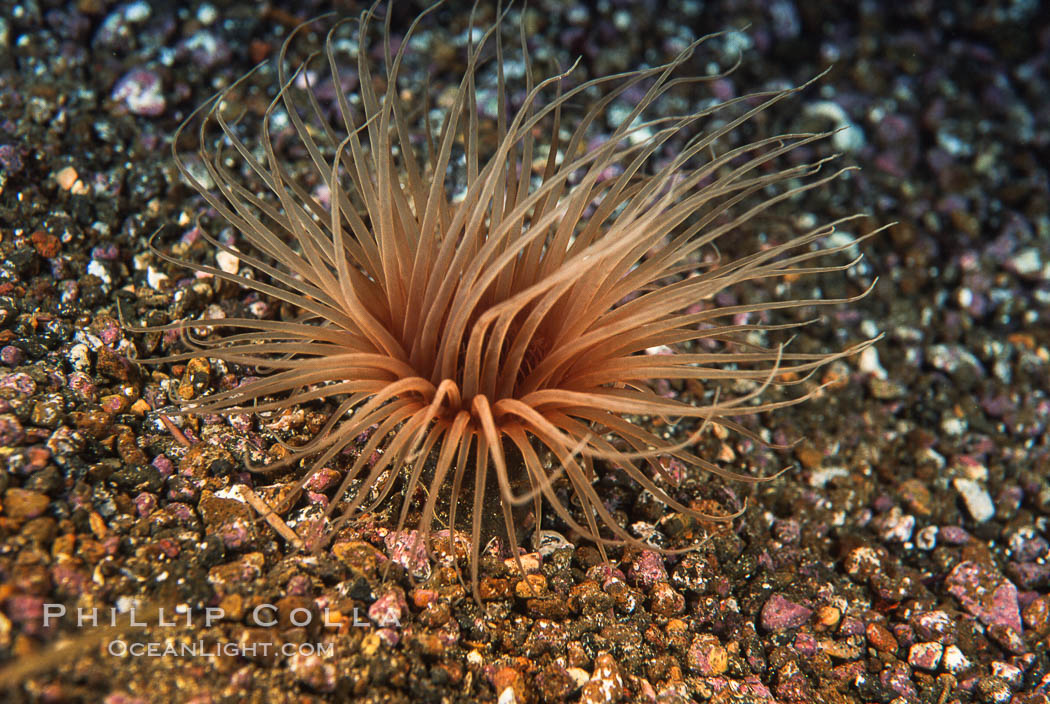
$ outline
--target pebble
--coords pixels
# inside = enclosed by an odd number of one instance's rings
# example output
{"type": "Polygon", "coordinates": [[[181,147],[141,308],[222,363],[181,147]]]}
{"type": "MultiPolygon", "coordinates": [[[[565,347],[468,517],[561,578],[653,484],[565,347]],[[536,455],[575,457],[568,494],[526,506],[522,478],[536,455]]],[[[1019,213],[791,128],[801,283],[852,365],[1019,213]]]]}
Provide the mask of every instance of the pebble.
{"type": "Polygon", "coordinates": [[[11,389],[19,395],[26,396],[32,395],[36,393],[37,387],[36,383],[30,375],[20,372],[16,372],[0,377],[0,389],[11,389]]]}
{"type": "Polygon", "coordinates": [[[1035,632],[1038,637],[1045,637],[1050,634],[1050,595],[1045,594],[1036,598],[1029,604],[1025,608],[1022,613],[1023,622],[1025,626],[1035,632]]]}
{"type": "Polygon", "coordinates": [[[9,447],[19,445],[25,437],[25,430],[15,414],[0,414],[0,445],[9,447]]]}
{"type": "Polygon", "coordinates": [[[210,534],[219,535],[227,548],[242,549],[248,546],[255,537],[254,518],[251,509],[243,502],[235,499],[221,497],[208,490],[203,490],[200,495],[198,509],[206,528],[210,534]]]}
{"type": "Polygon", "coordinates": [[[923,642],[914,644],[910,647],[908,655],[908,663],[914,667],[928,671],[936,671],[939,667],[944,650],[943,646],[939,643],[935,642],[923,642]]]}
{"type": "Polygon", "coordinates": [[[1008,683],[1000,677],[987,677],[978,681],[976,688],[978,699],[983,704],[1007,704],[1010,700],[1012,696],[1012,691],[1008,683]]]}
{"type": "Polygon", "coordinates": [[[873,375],[873,379],[883,380],[887,380],[888,374],[880,363],[877,348],[873,346],[866,348],[860,355],[858,359],[858,369],[863,373],[873,375]]]}
{"type": "Polygon", "coordinates": [[[798,627],[807,622],[812,614],[812,610],[804,606],[791,601],[779,594],[773,594],[763,605],[760,615],[760,622],[765,631],[776,632],[798,627]]]}
{"type": "Polygon", "coordinates": [[[1029,277],[1050,278],[1050,266],[1045,268],[1038,248],[1031,247],[1020,251],[1007,262],[1009,266],[1013,271],[1022,276],[1029,277]]]}
{"type": "Polygon", "coordinates": [[[723,674],[728,669],[728,652],[721,644],[717,636],[709,634],[699,634],[693,640],[687,653],[687,663],[690,670],[703,676],[715,676],[723,674]]]}
{"type": "Polygon", "coordinates": [[[157,291],[165,290],[170,281],[170,276],[150,265],[147,270],[147,284],[153,289],[157,291]]]}
{"type": "Polygon", "coordinates": [[[813,634],[800,633],[795,635],[795,651],[804,658],[811,658],[816,655],[820,646],[813,634]]]}
{"type": "Polygon", "coordinates": [[[326,467],[322,467],[312,471],[309,478],[306,482],[305,487],[311,491],[322,493],[335,488],[342,479],[342,475],[336,470],[326,467]]]}
{"type": "Polygon", "coordinates": [[[617,662],[610,653],[602,653],[595,658],[594,668],[590,680],[584,685],[580,700],[581,704],[614,704],[622,700],[624,695],[624,685],[617,662]]]}
{"type": "Polygon", "coordinates": [[[501,704],[524,704],[526,697],[525,681],[520,672],[514,668],[507,665],[498,669],[492,676],[493,687],[500,693],[497,702],[501,704]]]}
{"type": "Polygon", "coordinates": [[[147,492],[141,492],[133,499],[136,509],[136,513],[141,517],[145,517],[151,514],[157,508],[157,495],[147,492]]]}
{"type": "Polygon", "coordinates": [[[937,544],[938,527],[930,525],[923,528],[915,535],[915,546],[922,550],[932,550],[937,544]]]}
{"type": "Polygon", "coordinates": [[[850,477],[850,471],[844,467],[838,466],[832,467],[825,467],[814,470],[810,475],[809,480],[809,485],[814,488],[821,488],[825,486],[834,479],[846,477],[850,477]]]}
{"type": "Polygon", "coordinates": [[[914,516],[903,513],[899,507],[895,506],[889,511],[873,520],[872,524],[883,540],[889,542],[906,542],[910,540],[916,521],[914,516]]]}
{"type": "Polygon", "coordinates": [[[685,611],[685,597],[665,582],[661,582],[654,585],[650,593],[651,604],[650,609],[655,615],[666,617],[680,614],[685,611]]]}
{"type": "Polygon", "coordinates": [[[211,366],[207,358],[197,357],[191,359],[186,363],[186,367],[177,388],[177,393],[180,399],[187,401],[198,397],[208,386],[210,382],[211,366]]]}
{"type": "Polygon", "coordinates": [[[580,667],[571,666],[564,669],[572,680],[575,689],[582,689],[590,679],[590,673],[580,667]]]}
{"type": "Polygon", "coordinates": [[[230,274],[235,274],[238,272],[240,259],[234,254],[221,249],[215,255],[216,262],[221,270],[230,274]]]}
{"type": "Polygon", "coordinates": [[[867,625],[866,630],[866,635],[869,642],[874,648],[880,652],[887,653],[892,653],[896,651],[898,647],[898,643],[891,631],[881,624],[872,622],[867,625]]]}
{"type": "Polygon", "coordinates": [[[180,52],[187,53],[194,64],[205,69],[209,69],[221,63],[229,61],[231,54],[231,49],[225,41],[210,31],[199,31],[179,44],[180,52]]]}
{"type": "Polygon", "coordinates": [[[99,402],[102,409],[105,413],[111,417],[114,415],[123,414],[130,408],[131,404],[130,400],[124,394],[108,394],[101,397],[99,402]]]}
{"type": "Polygon", "coordinates": [[[886,689],[895,693],[909,702],[917,700],[918,692],[912,681],[907,665],[898,661],[881,671],[878,678],[881,685],[886,689]]]}
{"type": "Polygon", "coordinates": [[[953,344],[939,344],[930,346],[927,351],[927,358],[932,366],[953,376],[958,377],[964,374],[975,374],[980,377],[985,375],[984,367],[974,354],[961,345],[953,344]]]}
{"type": "Polygon", "coordinates": [[[217,9],[211,3],[202,3],[197,11],[197,18],[199,22],[204,25],[209,25],[213,23],[218,19],[220,15],[217,9]]]}
{"type": "Polygon", "coordinates": [[[374,547],[368,543],[361,541],[346,541],[340,540],[332,545],[330,550],[334,558],[351,570],[352,574],[359,575],[367,581],[372,581],[378,576],[380,567],[385,561],[383,555],[374,547]]]}
{"type": "MultiPolygon", "coordinates": [[[[42,230],[38,230],[33,233],[30,238],[36,252],[42,257],[49,259],[56,257],[61,250],[61,241],[56,235],[42,230]]],[[[79,190],[73,186],[66,190],[73,190],[74,194],[82,194],[85,190],[81,182],[77,181],[75,186],[79,186],[79,190]]]]}
{"type": "Polygon", "coordinates": [[[297,680],[311,689],[318,692],[330,692],[334,690],[337,682],[337,672],[335,664],[315,654],[306,654],[297,652],[288,658],[287,667],[297,680]]]}
{"type": "Polygon", "coordinates": [[[98,387],[87,374],[77,371],[73,371],[69,376],[67,384],[69,388],[79,400],[92,403],[98,401],[98,387]]]}
{"type": "Polygon", "coordinates": [[[34,426],[54,429],[60,423],[64,405],[61,396],[57,394],[48,394],[38,398],[33,404],[29,418],[29,424],[34,426]]]}
{"type": "Polygon", "coordinates": [[[815,694],[808,678],[799,668],[795,661],[789,661],[777,670],[775,693],[778,701],[795,702],[812,702],[816,700],[815,694]]]}
{"type": "Polygon", "coordinates": [[[856,634],[839,639],[820,641],[818,644],[820,649],[832,657],[847,661],[859,659],[865,652],[865,638],[856,634]]]}
{"type": "Polygon", "coordinates": [[[913,479],[909,479],[902,482],[899,486],[897,492],[902,500],[907,506],[909,510],[921,516],[929,516],[932,511],[931,505],[932,497],[930,491],[922,481],[913,479]]]}
{"type": "Polygon", "coordinates": [[[959,601],[966,610],[987,625],[1003,625],[1021,634],[1022,628],[1017,589],[1011,582],[1000,574],[979,563],[971,561],[964,561],[957,565],[948,575],[945,581],[946,590],[959,601]]]}
{"type": "MultiPolygon", "coordinates": [[[[557,702],[567,700],[571,694],[583,685],[576,682],[566,668],[556,663],[552,663],[539,672],[536,676],[534,681],[538,690],[543,693],[544,699],[557,702]]],[[[584,671],[584,683],[590,678],[584,671]]]]}
{"type": "Polygon", "coordinates": [[[137,372],[133,363],[124,356],[116,352],[107,345],[101,345],[97,351],[97,371],[117,381],[126,382],[134,380],[137,376],[137,372]]]}
{"type": "Polygon", "coordinates": [[[943,643],[946,636],[953,632],[954,624],[952,617],[946,612],[942,610],[932,610],[915,615],[910,621],[916,634],[921,638],[927,640],[936,640],[943,643]]]}
{"type": "Polygon", "coordinates": [[[397,627],[403,624],[408,612],[408,605],[404,594],[400,588],[394,587],[385,592],[369,607],[368,614],[370,620],[380,628],[397,627]]]}
{"type": "Polygon", "coordinates": [[[523,578],[516,582],[514,589],[516,597],[525,598],[543,597],[547,595],[548,589],[547,579],[541,574],[528,574],[523,578]]]}
{"type": "Polygon", "coordinates": [[[404,530],[390,533],[384,539],[388,557],[394,562],[405,568],[407,572],[415,578],[424,581],[430,577],[432,569],[421,534],[415,530],[404,530]]]}
{"type": "Polygon", "coordinates": [[[899,399],[905,397],[908,392],[907,387],[900,383],[889,379],[882,379],[877,376],[873,376],[868,383],[868,389],[872,396],[878,400],[887,401],[899,399]]]}
{"type": "Polygon", "coordinates": [[[832,137],[832,142],[836,150],[847,152],[853,152],[862,149],[866,142],[865,136],[861,127],[851,121],[845,110],[837,103],[830,101],[815,101],[807,104],[802,113],[807,117],[828,121],[835,131],[832,137]]]}
{"type": "Polygon", "coordinates": [[[642,550],[631,563],[627,571],[627,576],[633,584],[643,590],[647,590],[658,582],[666,582],[668,578],[664,558],[657,552],[650,550],[642,550]]]}
{"type": "Polygon", "coordinates": [[[951,644],[944,648],[942,663],[945,670],[954,674],[958,674],[967,670],[972,666],[971,662],[957,645],[951,644]]]}
{"type": "Polygon", "coordinates": [[[152,13],[149,3],[140,0],[135,2],[132,2],[122,8],[123,12],[123,16],[126,21],[130,23],[140,23],[149,18],[152,13]]]}
{"type": "Polygon", "coordinates": [[[972,540],[972,536],[964,529],[958,526],[941,526],[938,531],[939,540],[949,545],[964,545],[968,543],[972,540]]]}
{"type": "Polygon", "coordinates": [[[480,580],[479,589],[479,595],[482,601],[487,601],[506,598],[510,596],[511,592],[510,584],[508,580],[501,578],[485,577],[480,580]]]}
{"type": "Polygon", "coordinates": [[[12,345],[7,345],[0,348],[0,362],[8,366],[13,367],[17,366],[24,361],[25,356],[22,350],[12,345]]]}
{"type": "Polygon", "coordinates": [[[4,492],[3,501],[3,512],[7,517],[21,521],[35,518],[41,515],[48,507],[50,500],[47,495],[41,493],[18,488],[9,488],[4,492]]]}
{"type": "Polygon", "coordinates": [[[154,71],[141,68],[132,70],[119,79],[113,89],[111,99],[117,102],[123,102],[132,113],[141,116],[157,117],[164,113],[167,105],[160,76],[154,71]]]}
{"type": "Polygon", "coordinates": [[[838,625],[841,619],[842,611],[834,606],[826,605],[821,607],[816,611],[817,625],[823,629],[831,629],[838,625]]]}
{"type": "MultiPolygon", "coordinates": [[[[71,192],[74,195],[82,195],[88,192],[88,189],[80,178],[76,169],[72,166],[66,166],[55,174],[56,182],[61,189],[71,192]]],[[[58,239],[54,238],[55,244],[52,255],[45,255],[42,251],[40,255],[49,257],[57,254],[58,244],[58,239]]]]}
{"type": "Polygon", "coordinates": [[[867,545],[862,545],[850,550],[843,563],[848,575],[861,580],[882,571],[882,555],[879,550],[867,545]]]}
{"type": "Polygon", "coordinates": [[[74,372],[89,374],[91,370],[91,360],[90,351],[87,345],[82,343],[77,343],[71,347],[67,355],[67,359],[74,372]]]}
{"type": "Polygon", "coordinates": [[[1006,662],[998,661],[992,662],[992,673],[994,677],[1000,678],[1009,683],[1011,687],[1020,687],[1023,682],[1024,671],[1020,668],[1006,662]]]}
{"type": "Polygon", "coordinates": [[[528,574],[539,571],[542,565],[542,561],[539,553],[530,553],[519,556],[517,560],[512,557],[504,560],[504,565],[511,574],[521,574],[523,569],[525,574],[528,574]]]}
{"type": "MultiPolygon", "coordinates": [[[[0,165],[7,176],[14,176],[21,172],[24,167],[25,162],[25,158],[28,154],[25,148],[20,145],[14,144],[0,144],[0,165]]],[[[2,18],[0,18],[0,27],[3,27],[2,18]]],[[[4,43],[0,40],[0,47],[4,43]]]]}
{"type": "Polygon", "coordinates": [[[962,497],[965,506],[973,519],[979,523],[985,522],[995,515],[995,507],[991,497],[985,488],[974,480],[962,478],[954,478],[953,485],[962,497]]]}
{"type": "Polygon", "coordinates": [[[1008,572],[1013,580],[1022,587],[1028,589],[1033,589],[1050,585],[1050,564],[1046,563],[1020,563],[1012,562],[1007,565],[1008,572]]]}
{"type": "Polygon", "coordinates": [[[1019,631],[1012,627],[999,623],[994,623],[988,627],[987,632],[990,637],[996,642],[1007,652],[1011,654],[1018,655],[1027,652],[1027,647],[1019,631]]]}

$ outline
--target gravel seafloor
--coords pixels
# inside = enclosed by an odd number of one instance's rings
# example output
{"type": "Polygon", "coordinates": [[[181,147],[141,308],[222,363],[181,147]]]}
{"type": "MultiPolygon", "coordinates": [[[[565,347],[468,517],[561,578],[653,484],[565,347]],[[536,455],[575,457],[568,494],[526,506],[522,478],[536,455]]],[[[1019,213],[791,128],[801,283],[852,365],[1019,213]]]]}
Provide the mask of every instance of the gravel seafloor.
{"type": "MultiPolygon", "coordinates": [[[[177,316],[246,303],[243,294],[162,266],[146,252],[146,238],[165,223],[158,245],[204,262],[214,255],[192,233],[202,200],[181,182],[170,155],[170,137],[190,110],[278,48],[290,27],[326,8],[242,3],[172,6],[83,0],[74,3],[6,2],[0,9],[0,449],[0,662],[24,664],[51,657],[50,669],[21,676],[4,701],[173,701],[826,702],[1050,702],[1050,332],[1050,193],[1050,19],[1037,2],[800,3],[777,1],[529,3],[529,45],[553,65],[568,66],[579,55],[584,79],[668,59],[695,36],[727,28],[689,68],[725,67],[740,48],[742,65],[711,89],[721,98],[804,82],[830,65],[829,73],[787,107],[774,108],[755,131],[846,127],[833,138],[846,163],[862,169],[791,206],[825,221],[855,211],[898,225],[862,245],[866,262],[826,286],[825,295],[850,295],[878,274],[881,282],[867,298],[827,313],[832,324],[802,332],[801,345],[825,350],[884,331],[876,351],[831,367],[842,381],[824,397],[761,419],[775,440],[803,440],[788,454],[753,448],[741,437],[709,438],[704,446],[728,465],[758,471],[792,470],[754,489],[709,480],[686,468],[688,497],[725,510],[750,505],[729,527],[695,526],[607,479],[606,491],[627,524],[671,538],[685,530],[711,533],[702,550],[672,559],[650,551],[614,550],[610,566],[585,542],[528,557],[529,585],[497,554],[482,559],[483,604],[476,606],[452,575],[408,550],[388,515],[353,527],[319,556],[297,553],[230,488],[243,483],[267,501],[282,489],[243,470],[242,455],[265,462],[275,442],[317,428],[322,409],[302,409],[265,420],[204,418],[173,433],[154,410],[165,403],[164,379],[185,398],[237,379],[206,363],[150,368],[128,362],[178,342],[130,334],[118,322],[117,299],[177,316]],[[331,643],[333,654],[126,657],[108,654],[109,636],[70,656],[54,657],[53,643],[79,632],[70,618],[43,629],[44,604],[126,609],[135,597],[143,603],[223,607],[227,617],[216,624],[150,628],[123,636],[123,643],[331,643]],[[291,626],[294,608],[318,614],[327,606],[343,627],[291,626]],[[281,625],[269,629],[246,624],[259,604],[276,604],[281,625]]],[[[455,4],[421,27],[442,50],[406,69],[430,72],[436,95],[454,73],[467,12],[455,4]]],[[[324,475],[282,520],[308,536],[337,477],[324,475]]],[[[275,80],[265,70],[256,75],[255,115],[275,80]]],[[[400,2],[392,26],[400,32],[419,8],[400,2]]]]}

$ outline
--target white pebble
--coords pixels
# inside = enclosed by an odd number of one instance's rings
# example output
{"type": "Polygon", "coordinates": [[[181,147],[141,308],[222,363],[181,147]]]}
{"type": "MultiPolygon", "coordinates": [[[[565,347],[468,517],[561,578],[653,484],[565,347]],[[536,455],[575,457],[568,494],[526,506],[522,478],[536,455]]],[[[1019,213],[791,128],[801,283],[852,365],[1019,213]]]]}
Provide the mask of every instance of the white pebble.
{"type": "Polygon", "coordinates": [[[931,448],[927,448],[924,450],[920,450],[916,455],[916,462],[930,462],[934,464],[936,468],[940,469],[946,466],[946,460],[942,455],[931,448]]]}
{"type": "Polygon", "coordinates": [[[971,663],[961,650],[957,645],[952,644],[945,648],[942,663],[945,670],[952,673],[956,673],[964,671],[971,667],[971,663]]]}
{"type": "Polygon", "coordinates": [[[986,521],[994,516],[995,510],[992,500],[986,489],[978,483],[972,480],[963,478],[955,478],[952,483],[962,497],[968,511],[973,519],[978,523],[986,521]]]}
{"type": "Polygon", "coordinates": [[[939,529],[937,526],[931,525],[923,528],[916,534],[915,543],[918,548],[922,550],[932,550],[936,545],[936,540],[939,529]]]}
{"type": "Polygon", "coordinates": [[[108,286],[112,283],[109,272],[99,261],[94,259],[88,264],[86,273],[98,277],[102,282],[108,286]]]}
{"type": "Polygon", "coordinates": [[[162,289],[169,280],[170,278],[168,275],[150,266],[147,271],[147,284],[153,289],[158,291],[162,289]]]}
{"type": "Polygon", "coordinates": [[[861,354],[858,361],[858,365],[861,372],[873,374],[875,378],[884,380],[888,376],[886,370],[881,366],[877,350],[873,346],[865,349],[861,354]]]}
{"type": "Polygon", "coordinates": [[[91,368],[90,351],[87,344],[79,343],[72,346],[68,354],[68,359],[73,370],[78,372],[89,373],[91,368]]]}
{"type": "Polygon", "coordinates": [[[1042,272],[1044,278],[1050,273],[1046,269],[1050,269],[1049,265],[1045,270],[1039,251],[1035,248],[1027,248],[1010,259],[1010,264],[1016,273],[1023,276],[1029,276],[1042,272]]]}
{"type": "Polygon", "coordinates": [[[205,320],[221,320],[226,318],[226,314],[222,307],[215,303],[208,305],[203,316],[205,320]]]}
{"type": "Polygon", "coordinates": [[[224,251],[220,251],[215,254],[216,261],[220,269],[225,272],[231,274],[236,274],[239,268],[239,257],[230,252],[224,251]]]}
{"type": "Polygon", "coordinates": [[[566,670],[567,674],[571,677],[574,682],[576,690],[582,688],[590,679],[590,674],[581,668],[577,667],[568,667],[566,670]]]}
{"type": "Polygon", "coordinates": [[[865,136],[863,130],[850,120],[844,109],[839,105],[831,101],[820,101],[806,106],[803,112],[808,117],[816,117],[826,119],[834,125],[835,132],[832,138],[832,143],[835,148],[844,152],[853,152],[862,148],[865,144],[865,136]]]}
{"type": "Polygon", "coordinates": [[[879,535],[886,541],[903,543],[910,540],[915,526],[915,517],[903,513],[900,508],[895,506],[886,514],[879,519],[879,535]]]}
{"type": "Polygon", "coordinates": [[[215,22],[218,17],[218,12],[216,8],[209,3],[203,3],[198,9],[197,14],[197,18],[200,23],[207,26],[215,22]]]}
{"type": "Polygon", "coordinates": [[[125,7],[123,12],[125,20],[130,23],[138,23],[144,21],[150,17],[151,13],[151,7],[149,2],[132,2],[125,7]]]}
{"type": "Polygon", "coordinates": [[[810,476],[809,483],[811,487],[818,488],[825,486],[827,482],[837,477],[849,476],[849,471],[845,468],[840,466],[838,467],[829,467],[815,470],[810,476]]]}

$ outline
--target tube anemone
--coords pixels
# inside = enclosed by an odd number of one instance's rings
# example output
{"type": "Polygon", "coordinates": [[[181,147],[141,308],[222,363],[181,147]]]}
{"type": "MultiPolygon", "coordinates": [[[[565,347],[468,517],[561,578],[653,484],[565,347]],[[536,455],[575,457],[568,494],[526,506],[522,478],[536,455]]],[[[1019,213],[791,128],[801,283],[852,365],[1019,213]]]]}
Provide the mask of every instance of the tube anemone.
{"type": "Polygon", "coordinates": [[[716,244],[776,205],[823,186],[845,169],[828,173],[827,160],[784,159],[827,134],[779,134],[722,150],[727,135],[802,88],[753,94],[684,114],[652,116],[667,93],[711,79],[677,76],[704,37],[663,65],[571,84],[569,70],[537,82],[523,27],[516,43],[525,78],[513,89],[505,75],[504,14],[469,44],[458,89],[438,109],[420,85],[404,91],[401,68],[424,11],[394,51],[388,19],[381,31],[383,59],[375,69],[367,51],[376,20],[375,6],[353,21],[334,24],[322,53],[288,68],[292,33],[277,58],[278,91],[262,118],[257,145],[248,141],[224,107],[236,84],[194,114],[175,136],[175,160],[187,180],[237,235],[237,248],[205,233],[214,248],[236,255],[252,276],[202,264],[186,264],[155,248],[156,256],[277,300],[295,314],[271,320],[244,317],[179,321],[163,328],[182,331],[192,351],[152,360],[165,363],[203,356],[269,371],[265,376],[193,401],[179,413],[224,415],[272,411],[311,401],[330,401],[332,412],[316,436],[261,471],[306,465],[305,483],[316,469],[346,460],[342,482],[327,509],[349,521],[387,503],[401,489],[397,530],[414,523],[427,550],[436,527],[464,525],[470,534],[470,576],[475,598],[487,506],[492,506],[510,546],[519,544],[515,506],[531,507],[538,536],[543,509],[598,546],[641,544],[608,510],[593,481],[605,468],[616,467],[669,508],[696,518],[722,520],[683,503],[660,480],[662,456],[744,483],[764,480],[720,466],[694,451],[702,430],[718,426],[759,440],[735,419],[812,399],[823,387],[767,400],[768,389],[802,382],[823,365],[855,353],[873,341],[825,353],[802,353],[764,340],[807,323],[754,323],[770,311],[846,303],[856,298],[766,301],[719,307],[710,301],[730,287],[845,270],[858,260],[829,264],[824,258],[848,248],[819,246],[846,217],[732,260],[710,256],[716,244]],[[653,389],[658,380],[700,381],[708,393],[671,399],[653,389]],[[592,140],[613,102],[631,97],[634,106],[602,141],[592,140]],[[179,148],[189,124],[198,124],[200,169],[190,167],[179,148]],[[669,441],[652,430],[649,418],[677,419],[692,430],[669,441]],[[496,123],[479,117],[478,86],[495,84],[496,123]],[[348,72],[340,36],[355,25],[357,57],[348,72]],[[341,86],[354,70],[360,90],[353,102],[341,86]],[[306,157],[307,167],[293,169],[285,155],[294,149],[306,157]],[[697,124],[717,114],[722,125],[703,133],[697,124]],[[748,379],[751,389],[733,396],[727,388],[748,379]]]}

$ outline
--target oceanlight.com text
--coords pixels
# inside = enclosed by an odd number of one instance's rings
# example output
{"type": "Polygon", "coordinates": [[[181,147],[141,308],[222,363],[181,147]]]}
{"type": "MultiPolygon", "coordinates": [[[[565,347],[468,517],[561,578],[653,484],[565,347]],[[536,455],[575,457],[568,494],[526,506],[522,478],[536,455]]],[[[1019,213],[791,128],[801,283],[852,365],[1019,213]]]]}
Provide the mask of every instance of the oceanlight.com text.
{"type": "Polygon", "coordinates": [[[207,644],[202,641],[188,643],[136,642],[115,639],[108,644],[106,652],[116,657],[217,657],[221,656],[234,657],[239,656],[247,658],[265,657],[275,654],[288,657],[294,655],[332,657],[334,653],[334,643],[280,643],[262,642],[245,644],[231,643],[211,643],[207,644]]]}

